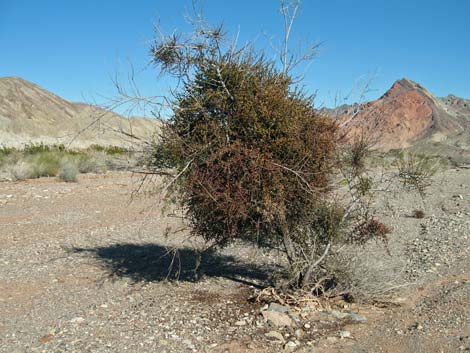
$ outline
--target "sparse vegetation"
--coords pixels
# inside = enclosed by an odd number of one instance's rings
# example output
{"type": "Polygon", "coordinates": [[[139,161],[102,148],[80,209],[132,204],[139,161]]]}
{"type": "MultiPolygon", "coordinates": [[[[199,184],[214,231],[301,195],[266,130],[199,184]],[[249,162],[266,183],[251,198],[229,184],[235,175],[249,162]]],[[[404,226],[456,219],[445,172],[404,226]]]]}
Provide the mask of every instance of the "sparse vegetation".
{"type": "Polygon", "coordinates": [[[122,147],[116,146],[108,146],[96,145],[92,145],[87,149],[92,151],[103,152],[108,155],[123,155],[130,152],[128,150],[122,147]]]}
{"type": "Polygon", "coordinates": [[[399,176],[406,188],[418,190],[423,195],[424,195],[426,188],[430,186],[432,178],[440,168],[440,161],[439,159],[428,156],[410,153],[403,153],[396,159],[399,176]]]}
{"type": "Polygon", "coordinates": [[[425,216],[425,212],[421,210],[414,210],[413,213],[413,217],[419,219],[423,219],[425,216]]]}
{"type": "Polygon", "coordinates": [[[0,147],[0,179],[5,179],[22,180],[43,177],[51,177],[58,176],[61,180],[68,181],[75,181],[78,173],[102,173],[108,170],[120,170],[135,166],[142,161],[135,154],[117,146],[104,146],[94,145],[89,148],[81,150],[68,149],[61,145],[30,144],[21,149],[6,147],[0,147]]]}
{"type": "Polygon", "coordinates": [[[66,182],[76,182],[79,171],[77,165],[70,161],[70,160],[66,160],[61,162],[60,168],[58,176],[59,179],[66,182]]]}

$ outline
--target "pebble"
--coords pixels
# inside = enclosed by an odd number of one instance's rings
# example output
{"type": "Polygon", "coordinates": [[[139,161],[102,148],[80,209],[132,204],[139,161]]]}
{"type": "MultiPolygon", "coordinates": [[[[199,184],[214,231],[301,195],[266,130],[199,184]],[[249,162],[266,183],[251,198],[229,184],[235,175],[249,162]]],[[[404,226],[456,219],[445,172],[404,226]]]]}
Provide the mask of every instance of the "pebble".
{"type": "Polygon", "coordinates": [[[269,311],[271,311],[283,313],[288,313],[289,311],[289,307],[287,306],[281,305],[277,303],[273,302],[274,303],[270,303],[267,309],[269,311]]]}
{"type": "Polygon", "coordinates": [[[301,338],[305,335],[304,331],[301,329],[297,329],[296,331],[295,329],[295,333],[296,337],[301,338]]]}
{"type": "Polygon", "coordinates": [[[367,321],[367,318],[365,316],[358,314],[354,312],[350,312],[349,315],[350,318],[354,321],[359,322],[363,322],[367,321]]]}
{"type": "Polygon", "coordinates": [[[264,334],[268,338],[272,338],[278,341],[283,342],[284,342],[284,338],[282,334],[280,332],[276,331],[270,331],[264,334]]]}
{"type": "Polygon", "coordinates": [[[338,338],[331,336],[329,337],[327,337],[327,341],[330,343],[336,343],[338,340],[338,338]]]}
{"type": "Polygon", "coordinates": [[[280,312],[272,311],[262,311],[262,314],[265,320],[271,323],[272,325],[277,326],[294,326],[294,322],[288,314],[280,312]]]}
{"type": "Polygon", "coordinates": [[[342,319],[348,316],[350,314],[346,313],[340,312],[336,310],[331,310],[333,311],[329,311],[328,314],[329,315],[333,317],[338,319],[342,319]]]}
{"type": "Polygon", "coordinates": [[[294,341],[290,341],[285,344],[284,349],[289,351],[293,350],[297,347],[297,343],[293,342],[294,341]]]}
{"type": "Polygon", "coordinates": [[[79,324],[85,322],[85,319],[82,317],[76,317],[70,320],[71,323],[75,323],[79,324]]]}

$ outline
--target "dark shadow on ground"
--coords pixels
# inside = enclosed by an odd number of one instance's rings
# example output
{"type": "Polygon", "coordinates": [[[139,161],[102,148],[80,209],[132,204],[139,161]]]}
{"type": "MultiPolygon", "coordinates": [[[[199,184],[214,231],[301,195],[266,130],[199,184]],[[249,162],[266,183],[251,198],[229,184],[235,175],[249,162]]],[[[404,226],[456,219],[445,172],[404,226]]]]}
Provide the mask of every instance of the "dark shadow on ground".
{"type": "Polygon", "coordinates": [[[203,253],[197,277],[194,273],[197,252],[191,248],[170,248],[154,243],[144,244],[121,243],[105,247],[87,248],[74,248],[72,252],[83,253],[88,253],[102,262],[105,269],[113,276],[131,278],[134,282],[145,281],[155,281],[172,280],[189,281],[193,282],[203,277],[221,277],[258,287],[263,287],[270,284],[271,275],[274,271],[279,272],[280,266],[264,266],[252,263],[246,263],[232,256],[215,253],[203,253]]]}

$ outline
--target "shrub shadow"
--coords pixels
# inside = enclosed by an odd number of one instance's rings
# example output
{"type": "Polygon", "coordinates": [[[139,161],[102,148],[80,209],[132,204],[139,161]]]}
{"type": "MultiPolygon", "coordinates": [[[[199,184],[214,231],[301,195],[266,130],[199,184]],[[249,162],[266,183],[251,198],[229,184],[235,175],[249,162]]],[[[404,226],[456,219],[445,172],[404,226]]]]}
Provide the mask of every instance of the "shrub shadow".
{"type": "Polygon", "coordinates": [[[73,248],[72,251],[78,253],[88,253],[102,262],[103,267],[109,272],[111,277],[123,277],[130,278],[133,282],[174,280],[194,282],[203,277],[221,277],[257,287],[263,287],[270,284],[272,272],[281,270],[280,266],[274,265],[261,265],[244,262],[232,256],[215,253],[206,253],[202,255],[201,262],[197,274],[194,272],[197,254],[196,250],[188,247],[172,248],[153,243],[146,244],[118,243],[110,246],[91,248],[73,248]]]}

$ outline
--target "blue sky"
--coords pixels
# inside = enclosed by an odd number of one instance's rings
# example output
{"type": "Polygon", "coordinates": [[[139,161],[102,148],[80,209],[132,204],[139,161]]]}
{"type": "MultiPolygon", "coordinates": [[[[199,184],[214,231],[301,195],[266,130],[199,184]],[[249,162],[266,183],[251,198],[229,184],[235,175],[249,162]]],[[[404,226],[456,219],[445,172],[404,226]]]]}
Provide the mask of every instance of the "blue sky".
{"type": "MultiPolygon", "coordinates": [[[[305,83],[309,90],[318,92],[317,105],[332,106],[336,94],[345,95],[352,89],[357,81],[372,73],[376,73],[368,99],[375,98],[383,93],[399,78],[407,77],[422,84],[434,93],[440,96],[451,93],[470,99],[470,1],[464,0],[362,0],[332,0],[326,1],[304,0],[301,13],[294,29],[293,42],[310,40],[322,42],[319,55],[305,73],[305,83]]],[[[18,76],[36,83],[65,98],[74,101],[98,99],[100,95],[112,96],[114,92],[111,78],[116,72],[127,73],[130,61],[138,72],[137,81],[143,94],[149,95],[166,93],[169,81],[160,81],[155,70],[148,68],[148,42],[153,36],[153,24],[158,20],[167,32],[177,28],[188,29],[183,17],[191,12],[191,0],[28,0],[0,0],[0,76],[18,76]]],[[[206,17],[212,24],[224,20],[226,29],[233,35],[239,30],[241,41],[254,40],[261,48],[265,43],[263,33],[279,39],[282,34],[282,19],[279,13],[279,2],[275,0],[239,1],[205,0],[203,4],[206,17]]]]}

